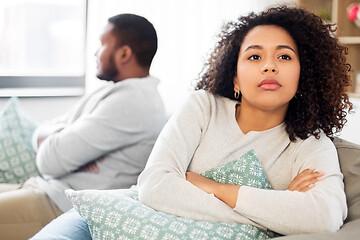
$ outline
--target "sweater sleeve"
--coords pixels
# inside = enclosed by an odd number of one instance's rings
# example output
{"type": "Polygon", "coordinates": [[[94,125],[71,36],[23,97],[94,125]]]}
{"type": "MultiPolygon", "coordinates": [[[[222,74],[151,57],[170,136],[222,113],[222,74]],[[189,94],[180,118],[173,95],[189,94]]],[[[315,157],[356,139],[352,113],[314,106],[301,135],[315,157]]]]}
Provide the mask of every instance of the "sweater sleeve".
{"type": "Polygon", "coordinates": [[[238,193],[238,197],[236,206],[234,210],[271,230],[285,235],[302,233],[323,232],[335,232],[340,228],[347,214],[346,198],[344,192],[343,177],[340,171],[336,150],[332,142],[323,133],[318,141],[313,136],[304,141],[302,145],[298,148],[296,159],[292,171],[292,179],[294,179],[299,173],[308,168],[312,168],[325,171],[324,180],[315,184],[314,188],[304,193],[302,192],[285,190],[265,190],[242,186],[238,193]]]}
{"type": "Polygon", "coordinates": [[[210,114],[209,109],[210,104],[208,95],[202,91],[197,91],[188,99],[180,110],[174,114],[164,128],[157,140],[144,170],[140,175],[138,180],[139,196],[140,201],[156,210],[183,217],[191,218],[195,220],[229,222],[250,223],[252,222],[235,212],[232,208],[216,198],[216,197],[201,190],[186,180],[185,174],[195,152],[201,141],[202,136],[206,129],[210,114]]]}
{"type": "Polygon", "coordinates": [[[129,101],[129,99],[141,99],[141,96],[136,96],[137,92],[129,90],[125,86],[112,92],[98,102],[96,107],[91,113],[81,116],[73,123],[60,132],[49,136],[39,147],[36,160],[40,173],[54,177],[59,177],[74,171],[86,164],[101,157],[106,157],[106,154],[115,150],[135,143],[141,140],[143,136],[142,111],[142,107],[139,101],[129,101]]]}
{"type": "Polygon", "coordinates": [[[38,145],[38,141],[40,133],[44,131],[46,132],[50,132],[55,133],[58,129],[63,129],[66,125],[72,112],[76,111],[76,109],[80,108],[83,103],[89,98],[89,95],[85,95],[73,106],[65,113],[55,118],[50,121],[47,121],[36,128],[32,135],[31,143],[34,151],[37,152],[39,147],[38,145]]]}

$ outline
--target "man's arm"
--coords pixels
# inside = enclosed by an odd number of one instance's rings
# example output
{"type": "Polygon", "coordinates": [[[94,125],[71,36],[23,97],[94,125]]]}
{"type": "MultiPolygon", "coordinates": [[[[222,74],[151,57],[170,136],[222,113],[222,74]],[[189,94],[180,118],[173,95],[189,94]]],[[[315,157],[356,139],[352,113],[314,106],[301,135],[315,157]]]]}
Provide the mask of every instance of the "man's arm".
{"type": "Polygon", "coordinates": [[[50,136],[50,135],[55,134],[63,130],[65,126],[56,124],[57,125],[51,125],[53,126],[46,128],[42,128],[38,133],[37,138],[37,142],[38,148],[44,140],[50,136]]]}
{"type": "Polygon", "coordinates": [[[43,141],[51,135],[56,133],[62,131],[65,126],[65,124],[61,123],[51,124],[53,123],[46,123],[36,128],[32,135],[31,143],[34,151],[37,152],[39,148],[43,141]]]}
{"type": "Polygon", "coordinates": [[[57,117],[49,122],[47,122],[41,125],[36,128],[32,135],[31,143],[34,151],[37,152],[39,147],[44,140],[51,135],[61,131],[64,127],[65,127],[70,115],[81,105],[85,102],[88,97],[88,95],[84,96],[73,106],[65,113],[57,117]]]}
{"type": "Polygon", "coordinates": [[[100,158],[110,152],[120,148],[129,144],[134,144],[138,142],[142,139],[143,135],[141,112],[137,103],[131,100],[134,98],[134,91],[127,91],[125,86],[118,91],[107,96],[99,102],[94,110],[90,113],[79,117],[76,121],[59,132],[51,135],[44,140],[39,148],[37,156],[37,165],[41,173],[55,177],[58,177],[77,170],[88,163],[100,158]]]}

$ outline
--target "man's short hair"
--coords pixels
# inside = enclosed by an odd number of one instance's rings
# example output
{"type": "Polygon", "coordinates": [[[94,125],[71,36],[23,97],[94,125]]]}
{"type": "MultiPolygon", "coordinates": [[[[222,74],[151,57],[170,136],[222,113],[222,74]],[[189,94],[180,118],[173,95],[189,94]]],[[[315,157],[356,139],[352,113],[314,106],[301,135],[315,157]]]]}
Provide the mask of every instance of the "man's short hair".
{"type": "Polygon", "coordinates": [[[108,22],[114,25],[113,32],[118,40],[118,46],[128,45],[134,53],[139,64],[144,67],[150,67],[153,58],[157,50],[157,35],[155,30],[152,24],[145,18],[137,15],[131,14],[119,14],[108,19],[108,22]]]}

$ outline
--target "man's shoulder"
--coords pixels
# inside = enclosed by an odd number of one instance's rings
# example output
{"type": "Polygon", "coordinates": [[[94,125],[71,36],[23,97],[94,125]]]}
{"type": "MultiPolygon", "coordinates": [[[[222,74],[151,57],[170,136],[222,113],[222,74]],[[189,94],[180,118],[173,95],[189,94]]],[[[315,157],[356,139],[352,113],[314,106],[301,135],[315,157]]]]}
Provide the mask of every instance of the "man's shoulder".
{"type": "Polygon", "coordinates": [[[162,100],[159,93],[157,88],[157,84],[158,80],[155,78],[149,77],[146,79],[137,78],[129,79],[100,87],[91,97],[91,101],[97,102],[96,106],[109,111],[113,113],[116,112],[122,112],[126,109],[133,111],[142,111],[146,108],[156,109],[160,108],[158,106],[163,105],[162,100]]]}

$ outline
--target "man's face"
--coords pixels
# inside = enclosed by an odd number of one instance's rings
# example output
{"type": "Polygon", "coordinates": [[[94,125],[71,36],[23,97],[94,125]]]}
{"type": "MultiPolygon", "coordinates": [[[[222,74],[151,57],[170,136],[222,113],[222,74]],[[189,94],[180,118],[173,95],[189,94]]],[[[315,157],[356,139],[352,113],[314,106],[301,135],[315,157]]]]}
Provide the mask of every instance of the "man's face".
{"type": "Polygon", "coordinates": [[[97,58],[97,77],[102,80],[111,81],[113,81],[119,73],[117,68],[116,68],[114,55],[117,48],[116,46],[117,40],[113,33],[112,32],[113,26],[114,28],[113,24],[109,23],[105,28],[104,32],[103,33],[100,38],[101,44],[101,45],[95,53],[95,55],[97,58]]]}

